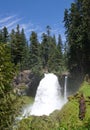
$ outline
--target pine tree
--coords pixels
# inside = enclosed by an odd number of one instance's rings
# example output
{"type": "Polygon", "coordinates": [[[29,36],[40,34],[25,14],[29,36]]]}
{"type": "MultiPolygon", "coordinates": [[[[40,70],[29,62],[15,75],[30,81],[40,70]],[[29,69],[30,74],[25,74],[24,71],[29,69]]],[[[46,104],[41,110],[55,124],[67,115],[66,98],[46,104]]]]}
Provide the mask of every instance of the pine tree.
{"type": "MultiPolygon", "coordinates": [[[[22,42],[20,29],[19,25],[17,25],[16,30],[16,35],[15,33],[16,41],[15,45],[16,43],[16,50],[17,48],[16,53],[15,61],[17,65],[18,62],[19,63],[21,67],[22,58],[23,46],[22,42]]],[[[20,69],[21,69],[21,68],[20,67],[20,69]]]]}
{"type": "Polygon", "coordinates": [[[52,39],[53,45],[54,43],[56,47],[56,43],[57,44],[55,35],[53,35],[52,39]]]}
{"type": "Polygon", "coordinates": [[[15,63],[16,64],[15,60],[16,54],[17,52],[15,51],[17,51],[16,44],[16,43],[15,30],[13,28],[10,35],[10,39],[11,51],[11,59],[12,63],[15,63]]]}
{"type": "Polygon", "coordinates": [[[21,59],[21,68],[22,70],[27,68],[28,66],[27,61],[28,63],[28,45],[24,31],[23,27],[21,31],[21,32],[20,36],[21,34],[21,40],[22,48],[22,52],[21,56],[22,54],[21,59]]]}
{"type": "Polygon", "coordinates": [[[84,69],[85,73],[89,74],[90,76],[90,8],[89,10],[90,6],[90,1],[88,0],[87,1],[83,0],[82,5],[82,17],[83,15],[82,20],[82,27],[83,25],[82,33],[83,41],[82,39],[83,45],[83,49],[84,57],[83,55],[84,59],[84,69]]]}
{"type": "Polygon", "coordinates": [[[6,27],[4,27],[4,28],[0,30],[0,43],[7,43],[9,40],[9,35],[8,31],[6,27]]]}
{"type": "Polygon", "coordinates": [[[8,31],[6,27],[5,26],[2,30],[2,41],[3,43],[7,43],[9,39],[9,35],[8,31]]]}
{"type": "Polygon", "coordinates": [[[47,34],[43,33],[42,36],[41,50],[42,59],[43,67],[43,68],[47,68],[48,63],[49,51],[49,47],[48,38],[47,34]]]}
{"type": "Polygon", "coordinates": [[[32,69],[36,68],[36,70],[39,66],[40,68],[40,57],[39,48],[39,44],[38,40],[37,33],[33,31],[31,34],[30,39],[30,68],[32,69]]]}
{"type": "Polygon", "coordinates": [[[61,35],[59,33],[58,38],[58,42],[57,47],[61,54],[62,57],[62,55],[63,43],[62,42],[61,35]]]}
{"type": "Polygon", "coordinates": [[[11,49],[12,61],[15,65],[19,64],[20,66],[20,70],[22,70],[23,69],[25,64],[24,65],[26,57],[27,45],[26,37],[24,31],[24,30],[23,28],[20,32],[20,28],[18,24],[17,26],[16,31],[16,33],[13,29],[10,35],[10,36],[11,49]]]}
{"type": "Polygon", "coordinates": [[[51,32],[50,33],[51,28],[48,24],[46,28],[47,34],[48,38],[49,37],[51,32]]]}
{"type": "Polygon", "coordinates": [[[48,25],[46,28],[46,30],[47,34],[43,33],[42,36],[42,58],[43,64],[43,68],[45,68],[49,69],[48,66],[49,68],[48,63],[50,56],[50,54],[52,46],[52,40],[54,45],[55,43],[54,44],[55,40],[54,42],[55,38],[53,41],[51,35],[50,36],[51,31],[50,33],[51,29],[52,28],[48,25]]]}
{"type": "Polygon", "coordinates": [[[90,19],[90,10],[89,12],[90,1],[88,0],[87,1],[83,0],[78,0],[76,1],[74,2],[76,3],[72,3],[71,8],[70,7],[69,11],[65,11],[65,15],[64,19],[65,25],[66,30],[67,42],[69,46],[68,54],[69,58],[68,56],[69,61],[68,59],[68,64],[70,71],[75,72],[73,73],[78,72],[85,74],[86,73],[90,73],[90,67],[89,69],[90,63],[90,37],[89,39],[90,35],[89,31],[90,27],[90,21],[89,23],[90,19]]]}
{"type": "Polygon", "coordinates": [[[13,107],[13,101],[10,95],[12,89],[11,84],[13,77],[14,77],[15,69],[13,65],[10,60],[11,60],[10,55],[10,51],[9,47],[5,44],[1,43],[3,44],[0,44],[0,58],[1,56],[0,61],[0,129],[4,130],[7,129],[12,129],[12,123],[13,125],[15,111],[13,107]]]}
{"type": "Polygon", "coordinates": [[[2,43],[3,42],[2,37],[2,30],[0,30],[0,43],[2,43]]]}
{"type": "Polygon", "coordinates": [[[16,33],[13,29],[10,35],[10,38],[11,48],[12,60],[16,66],[18,63],[21,63],[22,55],[22,45],[21,38],[19,25],[17,25],[16,31],[16,33]]]}
{"type": "Polygon", "coordinates": [[[48,69],[50,72],[55,71],[57,67],[56,56],[56,52],[57,50],[55,40],[56,39],[54,35],[54,38],[50,36],[49,37],[49,47],[48,60],[48,69]]]}

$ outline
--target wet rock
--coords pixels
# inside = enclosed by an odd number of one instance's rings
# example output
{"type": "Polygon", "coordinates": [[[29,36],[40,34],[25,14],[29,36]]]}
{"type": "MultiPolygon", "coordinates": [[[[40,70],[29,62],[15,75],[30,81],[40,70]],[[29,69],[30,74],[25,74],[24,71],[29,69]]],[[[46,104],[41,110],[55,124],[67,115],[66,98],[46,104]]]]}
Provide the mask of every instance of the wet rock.
{"type": "Polygon", "coordinates": [[[25,96],[25,94],[29,96],[35,96],[37,88],[39,84],[41,77],[37,74],[32,73],[30,70],[25,70],[21,72],[15,77],[14,78],[13,82],[14,90],[15,91],[19,90],[19,93],[23,93],[25,96]]]}

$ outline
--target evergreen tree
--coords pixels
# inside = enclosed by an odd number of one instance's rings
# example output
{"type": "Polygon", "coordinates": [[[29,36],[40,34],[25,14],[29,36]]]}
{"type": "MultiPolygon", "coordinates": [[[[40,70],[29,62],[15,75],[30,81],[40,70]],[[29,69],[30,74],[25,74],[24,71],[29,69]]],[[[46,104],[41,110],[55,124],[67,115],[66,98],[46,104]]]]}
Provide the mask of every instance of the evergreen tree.
{"type": "Polygon", "coordinates": [[[6,27],[4,27],[4,28],[0,30],[0,43],[7,43],[9,40],[9,35],[8,31],[6,27]]]}
{"type": "Polygon", "coordinates": [[[53,45],[54,43],[56,47],[56,43],[57,44],[55,35],[53,35],[52,39],[53,45]]]}
{"type": "MultiPolygon", "coordinates": [[[[19,63],[21,67],[22,58],[23,48],[23,47],[21,35],[20,29],[19,25],[17,25],[16,30],[16,35],[15,33],[16,40],[16,44],[15,42],[16,47],[16,51],[15,64],[19,63]]],[[[20,69],[21,69],[21,68],[20,67],[20,69]]]]}
{"type": "Polygon", "coordinates": [[[0,43],[2,43],[3,42],[2,37],[2,30],[0,30],[0,43]]]}
{"type": "Polygon", "coordinates": [[[16,33],[13,29],[10,35],[11,50],[12,60],[12,61],[15,65],[19,64],[20,66],[20,70],[22,70],[23,69],[25,64],[24,65],[26,58],[27,54],[26,56],[27,47],[27,43],[24,31],[24,30],[23,28],[20,32],[20,28],[18,24],[17,26],[16,31],[16,33]]]}
{"type": "Polygon", "coordinates": [[[60,33],[58,37],[58,42],[57,47],[61,54],[62,57],[62,52],[63,46],[62,41],[60,33]]]}
{"type": "Polygon", "coordinates": [[[21,38],[19,25],[18,26],[17,24],[16,33],[13,29],[10,35],[11,48],[12,60],[16,66],[18,63],[21,63],[22,55],[22,43],[21,38]]]}
{"type": "Polygon", "coordinates": [[[52,38],[50,34],[51,32],[51,27],[48,25],[46,28],[46,30],[47,34],[43,33],[42,36],[42,58],[43,64],[43,68],[45,68],[49,69],[49,65],[48,62],[49,64],[48,60],[49,61],[51,57],[50,58],[51,54],[49,54],[53,52],[52,51],[53,43],[55,46],[55,41],[53,40],[56,40],[52,38]]]}
{"type": "Polygon", "coordinates": [[[16,65],[15,59],[17,51],[16,44],[16,43],[15,30],[13,28],[10,35],[10,39],[11,51],[11,59],[12,63],[15,63],[16,65]]]}
{"type": "Polygon", "coordinates": [[[28,45],[24,31],[24,29],[22,29],[21,32],[21,40],[22,46],[22,50],[21,63],[21,68],[24,69],[28,68],[28,45]]]}
{"type": "Polygon", "coordinates": [[[50,35],[51,32],[49,31],[51,30],[50,26],[47,26],[46,30],[47,28],[47,34],[43,33],[42,38],[42,45],[41,43],[42,49],[42,54],[41,52],[42,56],[43,66],[44,70],[46,68],[50,71],[48,72],[53,72],[51,71],[56,72],[61,72],[62,70],[62,65],[63,67],[62,62],[62,44],[61,37],[59,34],[58,44],[57,44],[55,35],[53,36],[50,35]]]}
{"type": "Polygon", "coordinates": [[[24,52],[22,64],[22,69],[25,70],[26,68],[26,70],[30,69],[30,47],[27,41],[24,51],[24,52]]]}
{"type": "Polygon", "coordinates": [[[52,40],[54,45],[55,43],[54,44],[55,40],[54,42],[55,38],[53,41],[53,39],[50,34],[51,32],[50,33],[51,27],[48,25],[46,28],[46,30],[47,34],[43,33],[42,36],[42,58],[43,64],[43,68],[48,68],[49,70],[48,66],[49,68],[48,63],[48,62],[50,58],[51,53],[50,55],[50,53],[52,49],[51,49],[53,45],[52,44],[52,40]]]}
{"type": "Polygon", "coordinates": [[[68,10],[70,11],[66,10],[65,11],[65,15],[64,19],[65,25],[66,30],[67,42],[69,46],[68,55],[68,64],[70,71],[76,73],[74,72],[79,72],[84,74],[86,73],[90,73],[90,67],[89,69],[90,63],[90,35],[89,31],[90,27],[90,16],[89,18],[90,14],[89,8],[90,4],[90,1],[88,0],[87,1],[83,0],[78,0],[74,3],[72,3],[71,8],[68,10]]]}
{"type": "Polygon", "coordinates": [[[48,60],[49,51],[48,38],[46,34],[44,33],[43,32],[42,37],[41,50],[42,59],[43,67],[43,68],[47,68],[47,64],[48,60]]]}
{"type": "Polygon", "coordinates": [[[82,32],[82,37],[83,51],[84,57],[83,55],[84,59],[84,69],[85,73],[89,74],[90,76],[90,8],[89,10],[90,6],[90,1],[88,0],[87,1],[83,0],[82,5],[82,25],[83,29],[81,30],[82,32]]]}
{"type": "Polygon", "coordinates": [[[46,29],[48,37],[50,36],[50,32],[51,28],[48,24],[46,28],[46,29]]]}
{"type": "Polygon", "coordinates": [[[8,130],[12,129],[12,126],[13,124],[15,111],[13,107],[13,101],[10,95],[11,89],[12,91],[11,83],[14,76],[15,69],[13,65],[10,60],[11,60],[10,55],[10,50],[7,45],[2,43],[1,45],[0,43],[0,129],[3,130],[8,129],[8,130]]]}
{"type": "Polygon", "coordinates": [[[31,34],[30,39],[30,68],[33,68],[31,69],[36,68],[40,67],[40,57],[39,48],[39,44],[38,40],[37,33],[33,31],[31,34]]]}
{"type": "Polygon", "coordinates": [[[48,40],[49,44],[49,48],[48,59],[48,70],[51,71],[55,71],[57,67],[56,56],[56,48],[57,50],[55,40],[56,39],[54,35],[54,38],[50,36],[49,37],[49,42],[48,40]]]}
{"type": "Polygon", "coordinates": [[[9,39],[9,35],[8,31],[6,27],[5,26],[2,30],[2,41],[3,43],[7,43],[9,39]]]}

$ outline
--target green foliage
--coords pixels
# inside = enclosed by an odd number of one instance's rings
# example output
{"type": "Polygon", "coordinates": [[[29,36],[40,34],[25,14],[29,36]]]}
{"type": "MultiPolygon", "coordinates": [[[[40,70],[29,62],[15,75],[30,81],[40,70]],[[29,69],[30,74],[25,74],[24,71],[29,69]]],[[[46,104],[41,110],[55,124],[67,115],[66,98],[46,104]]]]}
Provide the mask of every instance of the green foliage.
{"type": "Polygon", "coordinates": [[[39,117],[35,116],[31,116],[27,118],[22,120],[19,124],[17,130],[25,130],[23,129],[30,130],[89,130],[90,128],[90,99],[88,97],[89,95],[88,91],[90,91],[90,84],[86,82],[84,82],[81,87],[80,86],[79,92],[74,95],[72,95],[69,99],[68,103],[64,105],[64,107],[59,111],[57,111],[57,110],[53,112],[50,116],[41,116],[39,117]],[[82,93],[82,91],[85,97],[86,103],[86,114],[84,120],[80,120],[78,116],[79,112],[79,102],[78,102],[80,97],[80,93],[82,93]]]}
{"type": "Polygon", "coordinates": [[[3,130],[10,129],[8,130],[12,129],[12,123],[14,118],[14,114],[15,112],[13,108],[13,101],[10,95],[11,91],[12,87],[11,89],[11,82],[13,78],[14,74],[14,70],[13,66],[14,67],[12,63],[10,61],[10,50],[6,44],[0,44],[0,128],[3,130]]]}
{"type": "Polygon", "coordinates": [[[47,68],[49,72],[53,72],[58,73],[56,72],[61,73],[63,70],[63,64],[64,66],[63,62],[64,63],[63,61],[64,59],[62,51],[62,42],[60,34],[58,37],[58,44],[56,41],[55,35],[52,37],[50,34],[51,29],[48,25],[47,27],[47,34],[43,33],[42,37],[41,48],[41,54],[43,67],[44,69],[47,68]]]}
{"type": "Polygon", "coordinates": [[[76,2],[71,4],[71,8],[68,10],[66,9],[65,11],[64,20],[66,31],[66,36],[69,50],[68,48],[68,67],[70,71],[74,73],[77,72],[85,74],[88,73],[89,75],[90,71],[90,41],[90,31],[89,33],[90,27],[90,10],[89,12],[90,1],[88,0],[87,1],[83,0],[77,0],[76,2]]]}
{"type": "Polygon", "coordinates": [[[6,27],[2,27],[4,28],[1,30],[0,31],[0,43],[7,43],[9,40],[9,35],[8,31],[6,27]]]}
{"type": "Polygon", "coordinates": [[[5,91],[7,92],[8,90],[8,86],[9,86],[11,81],[12,81],[14,74],[13,64],[9,61],[11,61],[10,52],[10,50],[8,46],[5,44],[0,44],[0,58],[1,56],[0,61],[0,80],[3,85],[3,86],[7,86],[5,91]]]}
{"type": "Polygon", "coordinates": [[[89,94],[88,96],[88,92],[90,91],[90,84],[89,84],[86,82],[84,82],[80,88],[79,91],[79,93],[75,94],[77,95],[72,96],[70,100],[64,107],[60,112],[61,120],[63,126],[66,125],[67,130],[69,129],[70,130],[78,130],[76,129],[80,130],[84,130],[84,129],[88,130],[90,123],[89,121],[90,117],[90,108],[89,110],[90,104],[89,105],[90,100],[88,98],[89,94]],[[79,104],[78,102],[80,97],[80,93],[83,93],[85,98],[86,104],[86,114],[84,120],[81,121],[78,116],[79,112],[79,104]]]}
{"type": "Polygon", "coordinates": [[[20,28],[18,24],[17,26],[16,31],[16,33],[13,29],[10,35],[10,41],[11,49],[11,53],[12,61],[15,65],[20,64],[20,69],[22,70],[24,68],[25,64],[24,64],[26,59],[27,53],[26,55],[27,51],[27,45],[26,38],[24,33],[24,29],[23,28],[20,32],[20,28]]]}
{"type": "Polygon", "coordinates": [[[42,39],[41,43],[39,43],[37,33],[33,31],[32,32],[30,36],[30,44],[27,43],[26,37],[24,31],[24,29],[20,29],[20,27],[18,24],[15,31],[13,28],[11,32],[9,35],[6,27],[5,27],[1,30],[0,31],[0,41],[3,43],[7,42],[11,50],[11,62],[18,66],[19,71],[21,71],[25,69],[29,69],[37,73],[38,71],[42,71],[47,68],[48,71],[49,69],[49,72],[57,72],[61,73],[65,67],[66,65],[64,61],[66,61],[63,59],[65,59],[62,52],[62,40],[60,34],[58,37],[58,41],[57,43],[55,35],[51,36],[51,27],[49,26],[46,27],[46,33],[43,33],[42,35],[42,39]]]}
{"type": "Polygon", "coordinates": [[[46,116],[36,117],[32,116],[26,119],[23,119],[20,123],[18,127],[18,130],[25,130],[23,129],[32,130],[42,130],[40,129],[45,130],[58,130],[59,129],[59,125],[60,124],[56,123],[56,120],[46,116]]]}
{"type": "Polygon", "coordinates": [[[49,49],[48,36],[47,35],[43,33],[42,38],[41,50],[41,54],[42,58],[43,68],[47,67],[48,58],[49,54],[49,49]]]}
{"type": "Polygon", "coordinates": [[[39,45],[38,38],[37,40],[37,35],[34,31],[31,33],[30,40],[30,55],[29,53],[30,57],[30,67],[31,69],[35,68],[36,70],[40,69],[41,65],[39,64],[41,64],[40,61],[41,63],[40,58],[39,45]]]}

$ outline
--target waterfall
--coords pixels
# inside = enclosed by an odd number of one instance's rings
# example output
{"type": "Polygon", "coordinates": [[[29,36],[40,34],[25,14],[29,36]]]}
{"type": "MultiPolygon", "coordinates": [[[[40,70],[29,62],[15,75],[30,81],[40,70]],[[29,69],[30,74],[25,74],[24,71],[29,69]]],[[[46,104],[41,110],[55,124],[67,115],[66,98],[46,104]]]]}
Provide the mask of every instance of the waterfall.
{"type": "Polygon", "coordinates": [[[65,84],[64,97],[62,96],[61,91],[61,87],[59,83],[58,79],[56,75],[52,73],[47,73],[49,74],[45,74],[43,79],[41,79],[41,80],[37,89],[37,90],[34,103],[23,109],[23,111],[21,119],[24,117],[26,117],[32,115],[39,116],[46,115],[50,115],[50,113],[51,113],[55,110],[60,110],[62,107],[67,101],[66,89],[67,83],[67,77],[65,77],[65,84]]]}
{"type": "Polygon", "coordinates": [[[64,87],[64,102],[67,102],[67,78],[69,77],[65,76],[65,80],[64,87]]]}
{"type": "Polygon", "coordinates": [[[29,114],[39,116],[44,115],[48,115],[53,112],[53,111],[57,109],[61,109],[61,107],[62,107],[64,103],[61,95],[61,88],[59,84],[57,76],[52,73],[45,74],[45,77],[41,80],[37,90],[35,100],[33,105],[31,109],[31,113],[29,114]]]}

